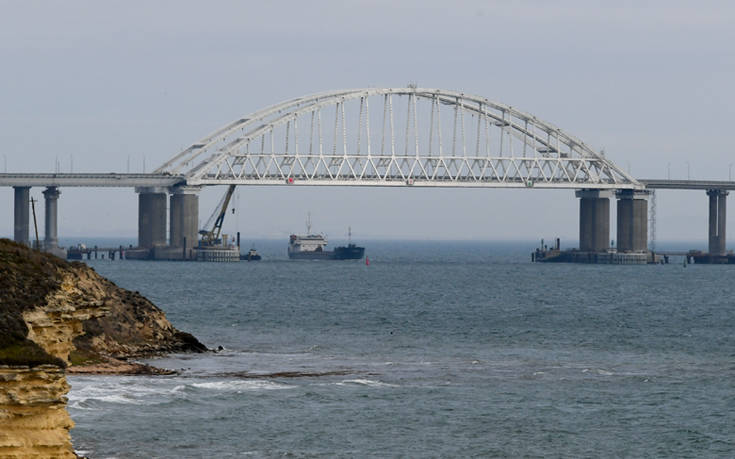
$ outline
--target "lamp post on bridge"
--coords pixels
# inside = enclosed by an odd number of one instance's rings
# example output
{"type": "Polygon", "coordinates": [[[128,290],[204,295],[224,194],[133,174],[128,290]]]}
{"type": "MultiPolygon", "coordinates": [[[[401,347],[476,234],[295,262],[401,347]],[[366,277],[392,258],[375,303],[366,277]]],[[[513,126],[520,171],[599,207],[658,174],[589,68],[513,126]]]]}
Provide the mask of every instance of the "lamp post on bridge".
{"type": "Polygon", "coordinates": [[[732,169],[733,163],[731,163],[729,164],[728,173],[728,180],[731,181],[732,181],[732,169]]]}
{"type": "Polygon", "coordinates": [[[690,165],[689,161],[686,162],[687,168],[687,180],[690,180],[690,165]]]}

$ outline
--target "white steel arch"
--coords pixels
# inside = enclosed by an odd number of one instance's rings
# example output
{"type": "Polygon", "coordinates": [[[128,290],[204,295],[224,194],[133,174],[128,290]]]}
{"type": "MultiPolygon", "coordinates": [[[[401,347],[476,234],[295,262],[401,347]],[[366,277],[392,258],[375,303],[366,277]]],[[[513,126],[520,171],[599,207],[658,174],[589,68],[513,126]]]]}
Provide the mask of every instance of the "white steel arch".
{"type": "Polygon", "coordinates": [[[295,99],[271,106],[228,124],[178,154],[154,172],[185,176],[189,185],[252,184],[407,186],[582,188],[644,189],[643,185],[580,140],[531,115],[484,98],[453,91],[410,87],[406,88],[371,88],[325,92],[295,99]]]}

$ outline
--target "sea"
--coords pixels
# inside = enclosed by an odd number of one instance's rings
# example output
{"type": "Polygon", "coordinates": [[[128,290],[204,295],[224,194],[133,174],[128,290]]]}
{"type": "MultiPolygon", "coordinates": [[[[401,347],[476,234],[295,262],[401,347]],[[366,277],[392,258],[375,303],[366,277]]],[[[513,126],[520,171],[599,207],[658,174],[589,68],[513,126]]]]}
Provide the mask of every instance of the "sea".
{"type": "Polygon", "coordinates": [[[735,266],[685,265],[679,257],[667,265],[632,266],[530,263],[534,242],[364,241],[370,265],[362,261],[288,261],[285,241],[254,241],[263,261],[232,263],[157,262],[98,259],[86,263],[122,287],[142,293],[163,309],[174,326],[193,334],[217,353],[172,355],[145,362],[178,371],[174,376],[70,376],[69,411],[76,424],[71,435],[77,452],[93,458],[361,457],[735,457],[735,266]]]}

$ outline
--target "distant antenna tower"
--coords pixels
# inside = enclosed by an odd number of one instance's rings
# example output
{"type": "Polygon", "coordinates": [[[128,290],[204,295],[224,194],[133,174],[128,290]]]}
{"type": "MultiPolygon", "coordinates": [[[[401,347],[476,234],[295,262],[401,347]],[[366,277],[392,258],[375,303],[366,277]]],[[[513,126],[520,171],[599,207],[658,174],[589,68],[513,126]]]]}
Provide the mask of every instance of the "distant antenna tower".
{"type": "Polygon", "coordinates": [[[650,231],[649,238],[649,246],[650,250],[655,251],[656,249],[656,193],[654,189],[651,192],[650,204],[649,217],[649,227],[650,231]]]}

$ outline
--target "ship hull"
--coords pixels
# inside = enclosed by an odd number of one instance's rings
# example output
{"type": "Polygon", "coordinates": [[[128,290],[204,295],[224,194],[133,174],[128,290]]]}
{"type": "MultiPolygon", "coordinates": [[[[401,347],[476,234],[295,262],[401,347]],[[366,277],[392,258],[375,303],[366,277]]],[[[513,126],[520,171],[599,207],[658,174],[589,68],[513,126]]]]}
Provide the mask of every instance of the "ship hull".
{"type": "Polygon", "coordinates": [[[290,259],[299,260],[357,260],[363,258],[365,249],[364,247],[347,246],[349,247],[338,247],[333,251],[312,251],[290,252],[288,254],[290,259]]]}

